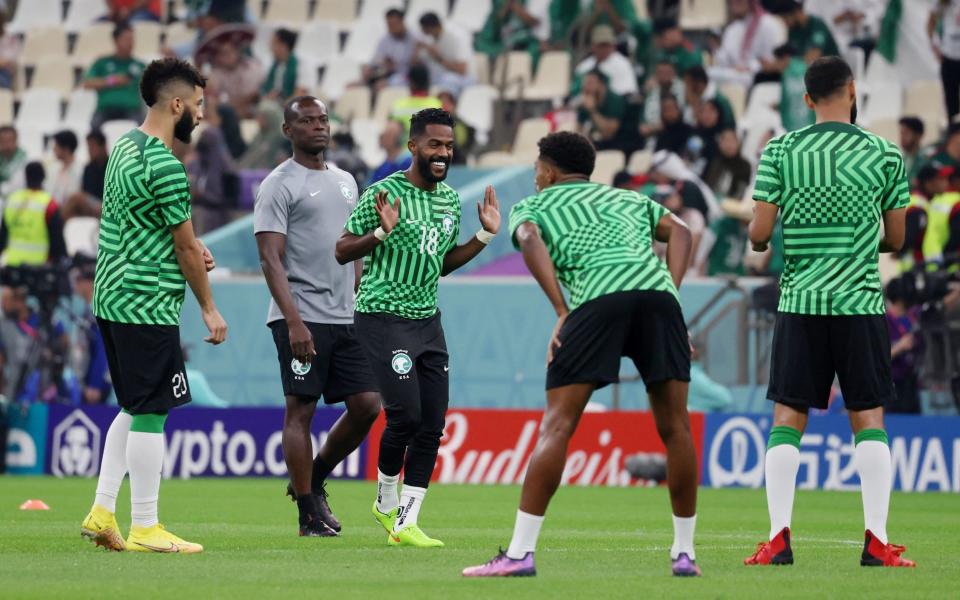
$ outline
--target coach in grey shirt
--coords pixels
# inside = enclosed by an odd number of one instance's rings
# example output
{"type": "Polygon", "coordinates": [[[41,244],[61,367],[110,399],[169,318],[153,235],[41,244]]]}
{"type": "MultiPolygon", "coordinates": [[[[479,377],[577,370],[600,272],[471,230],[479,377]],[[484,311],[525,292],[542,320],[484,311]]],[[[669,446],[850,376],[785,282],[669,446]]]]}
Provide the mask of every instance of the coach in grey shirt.
{"type": "Polygon", "coordinates": [[[291,482],[287,492],[297,501],[299,512],[299,535],[311,537],[337,536],[341,526],[327,503],[325,479],[336,466],[359,446],[379,413],[380,398],[373,374],[353,332],[354,293],[357,277],[357,264],[338,265],[334,256],[335,244],[358,199],[358,187],[350,174],[326,163],[324,156],[331,133],[325,104],[310,95],[290,99],[284,110],[283,134],[291,141],[294,156],[280,165],[264,180],[258,192],[254,210],[254,229],[261,265],[272,297],[267,321],[276,346],[286,404],[282,444],[291,482]],[[310,428],[317,401],[322,396],[327,404],[345,402],[346,410],[329,433],[315,460],[313,456],[310,428]]]}

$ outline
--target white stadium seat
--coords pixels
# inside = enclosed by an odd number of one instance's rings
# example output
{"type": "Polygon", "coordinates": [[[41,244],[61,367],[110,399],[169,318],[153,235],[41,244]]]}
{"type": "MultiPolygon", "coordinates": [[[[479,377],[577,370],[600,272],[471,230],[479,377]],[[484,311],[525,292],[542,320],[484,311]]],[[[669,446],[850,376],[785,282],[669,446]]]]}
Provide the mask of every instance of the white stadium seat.
{"type": "MultiPolygon", "coordinates": [[[[106,122],[102,125],[101,129],[107,141],[108,148],[113,148],[118,139],[133,129],[139,126],[138,122],[131,120],[111,120],[106,122]]],[[[198,139],[201,132],[199,127],[193,132],[193,140],[198,139]]]]}
{"type": "Polygon", "coordinates": [[[373,119],[355,119],[351,122],[350,131],[354,140],[359,148],[361,157],[366,164],[372,168],[375,168],[381,164],[385,158],[385,152],[379,145],[379,137],[384,128],[385,122],[373,119]]]}
{"type": "Polygon", "coordinates": [[[525,159],[529,158],[531,161],[538,155],[538,148],[537,144],[542,137],[550,133],[550,124],[546,119],[540,118],[530,118],[522,120],[517,130],[513,145],[512,152],[515,156],[525,159]]]}
{"type": "Polygon", "coordinates": [[[290,26],[299,28],[309,20],[309,4],[307,0],[283,0],[270,2],[262,19],[264,22],[290,26]]]}
{"type": "Polygon", "coordinates": [[[331,21],[338,23],[341,28],[346,28],[356,21],[357,13],[357,0],[318,0],[314,14],[314,18],[331,21]]]}
{"type": "MultiPolygon", "coordinates": [[[[88,27],[100,18],[105,16],[108,12],[107,2],[104,0],[71,0],[69,6],[63,26],[68,32],[75,33],[88,27]]],[[[28,2],[33,0],[25,0],[28,2]]]]}
{"type": "Polygon", "coordinates": [[[97,93],[93,90],[80,88],[72,91],[68,99],[66,113],[63,120],[64,127],[79,130],[84,126],[89,127],[96,109],[97,101],[97,93]]]}
{"type": "Polygon", "coordinates": [[[298,38],[295,49],[295,53],[300,60],[310,60],[320,65],[327,65],[338,56],[340,43],[338,23],[330,21],[318,21],[314,20],[302,30],[298,38]]]}
{"type": "Polygon", "coordinates": [[[48,26],[34,28],[27,31],[24,37],[19,63],[23,65],[33,65],[40,61],[47,60],[53,58],[63,60],[67,53],[67,35],[61,26],[48,26]]]}
{"type": "Polygon", "coordinates": [[[344,56],[327,66],[319,86],[321,90],[321,96],[335,102],[340,98],[347,86],[359,80],[361,76],[361,71],[360,64],[354,59],[344,56]]]}
{"type": "Polygon", "coordinates": [[[409,96],[409,88],[400,86],[392,86],[381,89],[378,93],[376,97],[371,115],[372,120],[382,121],[389,118],[394,104],[399,99],[409,96]]]}
{"type": "Polygon", "coordinates": [[[12,20],[7,25],[5,29],[9,33],[22,33],[37,27],[54,26],[59,26],[62,18],[62,0],[20,0],[17,5],[17,9],[12,20]]]}
{"type": "Polygon", "coordinates": [[[115,51],[112,35],[114,27],[113,23],[97,23],[79,32],[77,40],[70,58],[74,64],[86,69],[96,60],[104,56],[112,55],[115,51]]]}
{"type": "Polygon", "coordinates": [[[547,52],[541,55],[536,74],[528,89],[523,92],[523,98],[527,100],[560,100],[568,95],[570,88],[571,58],[569,51],[562,50],[547,52]]]}
{"type": "Polygon", "coordinates": [[[9,124],[13,122],[14,118],[14,99],[12,90],[0,88],[0,124],[9,124]]]}
{"type": "Polygon", "coordinates": [[[469,33],[476,33],[482,29],[492,9],[492,0],[459,0],[455,5],[450,15],[450,20],[469,33]]]}
{"type": "Polygon", "coordinates": [[[346,88],[337,101],[334,112],[341,119],[348,122],[354,119],[366,119],[370,117],[371,99],[371,95],[370,88],[365,85],[360,85],[346,88]]]}
{"type": "Polygon", "coordinates": [[[138,57],[144,57],[159,54],[161,47],[161,38],[164,28],[159,23],[147,22],[136,22],[133,24],[134,38],[134,55],[138,57]]]}
{"type": "Polygon", "coordinates": [[[590,179],[593,182],[611,185],[616,174],[624,169],[625,165],[625,158],[623,152],[619,150],[607,150],[597,152],[596,157],[595,169],[590,179]]]}
{"type": "Polygon", "coordinates": [[[373,58],[378,42],[386,32],[386,23],[382,20],[369,22],[361,21],[353,23],[350,27],[346,43],[342,52],[343,56],[363,64],[369,63],[373,58]]]}
{"type": "Polygon", "coordinates": [[[60,121],[62,96],[57,90],[53,89],[35,87],[27,90],[21,95],[19,110],[16,119],[17,128],[40,130],[49,133],[56,130],[60,121]]]}
{"type": "Polygon", "coordinates": [[[92,217],[78,217],[69,218],[63,225],[63,235],[68,255],[72,257],[78,253],[95,259],[97,253],[99,229],[99,219],[92,217]]]}
{"type": "Polygon", "coordinates": [[[73,65],[65,61],[62,59],[48,59],[37,63],[34,68],[33,76],[31,82],[31,87],[37,87],[53,89],[57,90],[61,95],[66,96],[70,94],[74,87],[75,77],[75,70],[73,65]]]}
{"type": "Polygon", "coordinates": [[[507,98],[516,98],[520,96],[521,90],[525,90],[529,86],[532,79],[532,60],[530,54],[525,51],[511,51],[497,56],[491,78],[491,84],[495,87],[502,90],[507,98]]]}
{"type": "Polygon", "coordinates": [[[459,98],[457,108],[458,117],[466,124],[476,130],[477,140],[481,146],[485,144],[489,138],[489,133],[493,126],[494,116],[494,104],[498,97],[496,89],[488,85],[473,85],[464,89],[459,98]]]}

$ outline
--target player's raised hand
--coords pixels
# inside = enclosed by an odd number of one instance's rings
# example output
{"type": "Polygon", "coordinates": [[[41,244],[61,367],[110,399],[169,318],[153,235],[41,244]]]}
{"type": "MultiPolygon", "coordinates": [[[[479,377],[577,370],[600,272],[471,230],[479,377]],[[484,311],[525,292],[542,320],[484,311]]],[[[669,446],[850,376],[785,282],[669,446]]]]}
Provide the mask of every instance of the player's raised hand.
{"type": "Polygon", "coordinates": [[[222,343],[226,340],[227,330],[227,325],[225,320],[216,308],[212,308],[202,312],[202,316],[204,323],[210,334],[204,341],[213,345],[218,345],[222,343]]]}
{"type": "Polygon", "coordinates": [[[201,240],[198,237],[196,241],[202,252],[204,260],[206,271],[210,272],[217,266],[211,252],[201,240]]]}
{"type": "Polygon", "coordinates": [[[311,332],[301,320],[299,323],[293,323],[288,326],[288,331],[289,339],[293,356],[302,364],[309,364],[316,353],[311,332]]]}
{"type": "Polygon", "coordinates": [[[547,353],[547,365],[548,367],[553,360],[555,351],[560,348],[561,344],[559,337],[560,332],[565,322],[568,312],[558,318],[557,322],[551,336],[551,338],[548,344],[547,353]]]}
{"type": "Polygon", "coordinates": [[[376,202],[376,211],[379,217],[382,229],[389,234],[399,221],[400,215],[400,207],[401,201],[397,197],[391,205],[386,191],[381,191],[376,194],[375,200],[376,202]]]}
{"type": "Polygon", "coordinates": [[[498,232],[501,222],[500,207],[493,186],[487,186],[482,203],[478,202],[478,216],[484,230],[494,234],[498,232]]]}

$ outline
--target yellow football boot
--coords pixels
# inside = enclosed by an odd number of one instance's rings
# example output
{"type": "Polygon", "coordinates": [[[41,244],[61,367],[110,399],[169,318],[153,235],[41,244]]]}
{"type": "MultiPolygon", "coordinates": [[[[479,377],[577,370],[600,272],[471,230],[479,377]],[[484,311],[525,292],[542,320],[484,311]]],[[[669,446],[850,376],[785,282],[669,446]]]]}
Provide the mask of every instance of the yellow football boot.
{"type": "Polygon", "coordinates": [[[99,546],[114,551],[125,551],[125,543],[114,514],[96,503],[81,524],[81,536],[89,539],[99,546]]]}
{"type": "Polygon", "coordinates": [[[198,553],[203,551],[203,545],[186,541],[166,530],[162,524],[158,524],[151,527],[144,528],[135,526],[131,527],[130,534],[126,542],[126,549],[130,551],[167,553],[198,553]]]}

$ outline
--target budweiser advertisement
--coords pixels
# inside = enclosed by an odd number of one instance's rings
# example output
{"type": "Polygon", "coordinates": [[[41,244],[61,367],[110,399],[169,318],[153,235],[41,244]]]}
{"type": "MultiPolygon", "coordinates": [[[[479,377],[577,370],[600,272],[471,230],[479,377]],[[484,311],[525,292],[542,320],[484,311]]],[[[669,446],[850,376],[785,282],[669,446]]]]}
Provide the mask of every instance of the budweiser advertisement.
{"type": "MultiPolygon", "coordinates": [[[[536,444],[542,412],[521,410],[451,410],[447,415],[437,463],[432,480],[443,483],[502,484],[521,483],[531,454],[536,444]]],[[[562,483],[570,485],[627,486],[638,483],[626,471],[625,460],[636,453],[665,453],[651,414],[637,411],[585,413],[570,444],[562,483]]],[[[378,450],[385,423],[382,414],[370,432],[366,479],[376,480],[378,450]]],[[[704,419],[702,414],[691,414],[691,428],[699,462],[702,457],[704,419]]]]}

